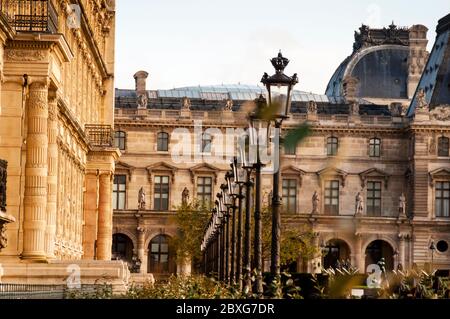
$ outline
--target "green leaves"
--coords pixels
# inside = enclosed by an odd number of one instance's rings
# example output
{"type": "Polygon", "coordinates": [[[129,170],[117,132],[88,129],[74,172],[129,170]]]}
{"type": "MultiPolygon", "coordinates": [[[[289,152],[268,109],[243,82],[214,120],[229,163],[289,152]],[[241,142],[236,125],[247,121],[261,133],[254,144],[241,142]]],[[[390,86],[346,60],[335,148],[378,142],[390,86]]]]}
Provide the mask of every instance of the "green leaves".
{"type": "Polygon", "coordinates": [[[295,147],[304,139],[310,134],[310,126],[305,123],[292,130],[290,130],[284,139],[284,143],[286,147],[291,148],[295,147]]]}

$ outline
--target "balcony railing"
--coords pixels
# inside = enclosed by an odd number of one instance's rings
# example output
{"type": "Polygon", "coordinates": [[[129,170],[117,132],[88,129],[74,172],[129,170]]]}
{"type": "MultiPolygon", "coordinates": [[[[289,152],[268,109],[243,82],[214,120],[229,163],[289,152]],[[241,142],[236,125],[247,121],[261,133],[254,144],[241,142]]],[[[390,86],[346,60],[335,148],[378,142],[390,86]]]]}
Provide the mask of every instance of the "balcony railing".
{"type": "Polygon", "coordinates": [[[57,32],[58,18],[54,4],[51,0],[0,0],[0,11],[15,31],[24,32],[46,32],[53,33],[57,32]]]}
{"type": "Polygon", "coordinates": [[[113,131],[110,125],[85,125],[85,129],[87,137],[93,147],[112,147],[113,145],[113,131]]]}
{"type": "Polygon", "coordinates": [[[67,285],[43,285],[21,284],[0,284],[0,300],[3,299],[64,299],[87,298],[95,298],[96,295],[100,295],[106,292],[112,293],[112,285],[90,284],[83,284],[75,288],[68,288],[67,285]]]}
{"type": "Polygon", "coordinates": [[[3,160],[0,160],[0,212],[6,212],[6,192],[7,172],[7,162],[3,160]]]}

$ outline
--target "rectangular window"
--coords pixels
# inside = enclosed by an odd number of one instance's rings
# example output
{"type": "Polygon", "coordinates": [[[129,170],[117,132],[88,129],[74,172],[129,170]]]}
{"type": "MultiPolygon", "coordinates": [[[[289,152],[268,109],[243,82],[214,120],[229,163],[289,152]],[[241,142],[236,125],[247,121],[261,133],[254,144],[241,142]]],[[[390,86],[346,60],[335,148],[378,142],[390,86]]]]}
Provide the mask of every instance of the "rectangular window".
{"type": "Polygon", "coordinates": [[[113,190],[113,209],[119,210],[123,210],[125,209],[126,187],[126,175],[115,175],[114,177],[113,190]]]}
{"type": "Polygon", "coordinates": [[[436,182],[435,191],[435,196],[436,212],[435,210],[436,217],[450,217],[450,182],[436,182]]]}
{"type": "Polygon", "coordinates": [[[372,157],[380,157],[381,155],[381,140],[377,138],[372,138],[374,139],[370,139],[369,146],[369,156],[372,157]]]}
{"type": "Polygon", "coordinates": [[[329,137],[327,140],[327,155],[330,156],[336,156],[338,151],[338,138],[334,137],[329,137]]]}
{"type": "Polygon", "coordinates": [[[368,182],[367,185],[367,215],[370,216],[381,216],[381,182],[368,182]]]}
{"type": "Polygon", "coordinates": [[[338,215],[339,213],[339,181],[335,180],[331,180],[333,181],[327,181],[325,185],[325,196],[324,209],[324,213],[330,215],[338,215]]]}
{"type": "Polygon", "coordinates": [[[197,197],[200,203],[204,205],[206,208],[210,208],[212,197],[212,178],[210,177],[198,177],[197,182],[197,197]]]}
{"type": "Polygon", "coordinates": [[[296,213],[297,211],[297,180],[295,179],[283,179],[282,186],[282,190],[283,208],[285,212],[290,213],[296,213]]]}
{"type": "Polygon", "coordinates": [[[169,176],[155,176],[154,195],[154,210],[165,211],[169,210],[169,176]]]}
{"type": "Polygon", "coordinates": [[[164,132],[160,132],[162,133],[158,133],[157,138],[157,151],[168,151],[169,139],[169,134],[164,132]]]}

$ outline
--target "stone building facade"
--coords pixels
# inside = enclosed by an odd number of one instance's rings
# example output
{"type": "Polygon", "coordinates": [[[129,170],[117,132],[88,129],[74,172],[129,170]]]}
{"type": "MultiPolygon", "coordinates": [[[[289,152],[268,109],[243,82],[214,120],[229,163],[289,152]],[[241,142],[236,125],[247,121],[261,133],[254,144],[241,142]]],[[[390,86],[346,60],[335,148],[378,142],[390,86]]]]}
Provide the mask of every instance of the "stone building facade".
{"type": "MultiPolygon", "coordinates": [[[[372,29],[364,25],[355,35],[354,51],[339,67],[331,79],[325,95],[312,94],[299,91],[294,91],[291,116],[283,127],[287,131],[307,121],[312,126],[311,134],[294,149],[285,149],[281,158],[283,206],[283,227],[306,227],[314,233],[314,243],[320,252],[315,259],[305,261],[300,255],[296,270],[314,272],[347,261],[364,272],[367,266],[385,258],[388,269],[430,266],[447,273],[450,268],[450,183],[449,141],[450,135],[448,108],[450,102],[448,85],[449,59],[449,15],[439,22],[437,40],[430,57],[427,51],[427,28],[419,25],[408,28],[399,28],[393,25],[383,29],[372,29]],[[317,210],[313,211],[313,194],[319,194],[317,210]],[[432,242],[437,249],[429,249],[432,242]]],[[[171,90],[146,90],[148,72],[141,71],[135,74],[136,90],[116,90],[115,117],[115,142],[123,155],[117,163],[113,189],[114,225],[113,256],[132,262],[133,256],[142,260],[141,272],[160,273],[176,272],[177,266],[168,239],[176,234],[177,225],[171,220],[175,207],[181,203],[183,190],[187,189],[191,198],[213,201],[229,167],[228,160],[234,151],[232,134],[223,139],[221,134],[245,127],[248,102],[265,93],[262,87],[241,85],[179,88],[171,90]],[[174,156],[180,149],[199,150],[196,157],[180,159],[174,156]],[[210,153],[226,158],[222,161],[214,161],[210,153]]],[[[272,186],[272,175],[263,175],[263,190],[265,205],[272,186]]]]}
{"type": "MultiPolygon", "coordinates": [[[[113,124],[115,12],[112,1],[83,0],[79,1],[35,1],[31,0],[15,1],[2,0],[0,10],[0,73],[1,77],[0,126],[0,158],[8,161],[7,210],[16,220],[7,227],[8,246],[0,252],[0,262],[5,270],[3,280],[17,282],[28,276],[28,284],[35,280],[42,284],[59,276],[67,277],[66,264],[77,262],[84,268],[93,259],[111,262],[112,221],[111,198],[115,162],[121,153],[113,147],[112,138],[113,124]]],[[[123,267],[119,262],[114,266],[103,265],[106,273],[111,268],[114,278],[117,268],[123,267]]]]}

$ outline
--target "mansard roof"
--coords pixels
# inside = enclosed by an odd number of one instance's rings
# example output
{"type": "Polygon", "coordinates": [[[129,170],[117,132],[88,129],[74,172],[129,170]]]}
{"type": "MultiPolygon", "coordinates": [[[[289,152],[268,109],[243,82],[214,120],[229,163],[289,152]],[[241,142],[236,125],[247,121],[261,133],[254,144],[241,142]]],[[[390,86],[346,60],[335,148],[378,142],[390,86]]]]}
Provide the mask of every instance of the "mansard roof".
{"type": "MultiPolygon", "coordinates": [[[[209,86],[187,87],[179,88],[168,90],[161,90],[147,91],[148,95],[148,109],[168,109],[179,110],[182,106],[182,99],[188,96],[191,106],[191,110],[198,110],[207,111],[222,110],[226,104],[226,100],[231,99],[233,102],[233,110],[238,111],[245,102],[256,99],[261,94],[266,95],[264,87],[240,84],[238,85],[227,85],[209,86]]],[[[349,114],[349,107],[343,97],[336,97],[304,92],[295,90],[293,94],[292,105],[292,113],[307,113],[308,102],[313,101],[317,103],[319,114],[349,114]]],[[[137,96],[135,90],[130,90],[116,89],[116,108],[137,108],[137,96]]],[[[363,99],[359,99],[360,107],[360,114],[373,115],[389,115],[390,113],[385,105],[375,105],[370,102],[363,99]]]]}
{"type": "Polygon", "coordinates": [[[436,32],[437,32],[436,40],[423,73],[414,97],[407,114],[411,116],[415,113],[415,109],[417,105],[418,98],[417,96],[420,90],[424,90],[427,102],[431,109],[440,105],[450,105],[450,13],[448,15],[439,20],[436,32]]]}
{"type": "MultiPolygon", "coordinates": [[[[409,46],[410,42],[410,29],[406,28],[400,28],[392,23],[388,28],[377,29],[373,29],[363,24],[357,33],[355,31],[355,41],[352,54],[343,61],[332,76],[328,84],[325,94],[330,97],[339,97],[343,96],[343,80],[348,76],[353,77],[359,80],[359,88],[357,94],[358,97],[365,98],[408,99],[407,85],[409,71],[408,65],[410,50],[409,46]]],[[[424,26],[413,26],[418,27],[427,30],[424,26]]]]}

